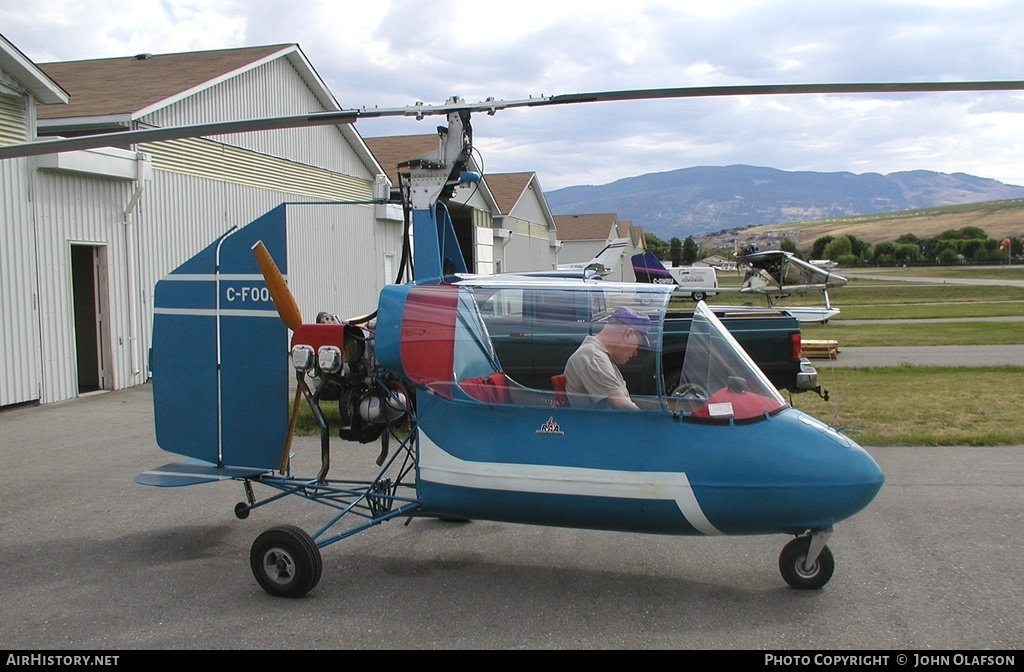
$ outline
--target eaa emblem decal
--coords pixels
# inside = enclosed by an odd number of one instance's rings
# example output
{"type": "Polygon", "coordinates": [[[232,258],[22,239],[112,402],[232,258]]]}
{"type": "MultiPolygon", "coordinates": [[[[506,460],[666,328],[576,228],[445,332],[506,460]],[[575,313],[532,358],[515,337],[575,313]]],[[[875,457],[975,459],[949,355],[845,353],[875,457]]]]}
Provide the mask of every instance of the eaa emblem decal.
{"type": "Polygon", "coordinates": [[[542,434],[563,435],[564,433],[560,429],[559,425],[553,420],[553,416],[549,418],[536,432],[538,434],[542,434]]]}

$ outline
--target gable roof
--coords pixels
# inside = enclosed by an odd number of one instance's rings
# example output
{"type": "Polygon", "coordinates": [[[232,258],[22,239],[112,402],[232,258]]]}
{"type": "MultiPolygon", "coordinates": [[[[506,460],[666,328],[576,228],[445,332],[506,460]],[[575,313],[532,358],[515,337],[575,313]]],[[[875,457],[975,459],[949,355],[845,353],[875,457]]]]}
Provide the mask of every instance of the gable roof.
{"type": "Polygon", "coordinates": [[[643,228],[640,226],[630,224],[629,228],[632,235],[633,241],[632,239],[633,246],[639,249],[646,249],[646,240],[644,234],[643,228]]]}
{"type": "MultiPolygon", "coordinates": [[[[68,105],[38,110],[37,122],[38,128],[60,133],[87,128],[131,128],[132,122],[279,58],[285,58],[326,111],[341,110],[340,105],[297,45],[293,43],[219,50],[152,55],[46,63],[38,66],[49,76],[65,84],[70,95],[68,105]]],[[[354,149],[360,160],[374,171],[380,169],[352,124],[339,124],[337,128],[354,149]]]]}
{"type": "Polygon", "coordinates": [[[519,172],[517,173],[488,173],[485,177],[497,204],[501,214],[509,215],[535,177],[535,172],[519,172]]]}
{"type": "Polygon", "coordinates": [[[393,185],[399,185],[397,165],[401,163],[438,149],[439,143],[437,134],[420,134],[414,135],[371,137],[364,137],[363,140],[370,151],[374,155],[393,185]]]}
{"type": "MultiPolygon", "coordinates": [[[[59,104],[68,102],[68,93],[49,77],[34,63],[0,33],[0,69],[10,75],[29,91],[42,104],[59,104]]],[[[38,110],[36,114],[41,114],[43,110],[38,110]]]]}
{"type": "Polygon", "coordinates": [[[555,215],[554,219],[556,226],[558,239],[563,241],[580,240],[606,240],[612,232],[613,226],[617,226],[617,216],[613,213],[594,213],[588,214],[555,215]]]}
{"type": "Polygon", "coordinates": [[[70,95],[69,104],[58,109],[44,109],[39,112],[40,121],[58,119],[104,118],[124,124],[137,119],[279,57],[287,57],[327,111],[340,109],[333,96],[302,54],[296,43],[222,50],[155,55],[145,54],[127,57],[44,63],[38,66],[51,78],[61,83],[70,95]]]}

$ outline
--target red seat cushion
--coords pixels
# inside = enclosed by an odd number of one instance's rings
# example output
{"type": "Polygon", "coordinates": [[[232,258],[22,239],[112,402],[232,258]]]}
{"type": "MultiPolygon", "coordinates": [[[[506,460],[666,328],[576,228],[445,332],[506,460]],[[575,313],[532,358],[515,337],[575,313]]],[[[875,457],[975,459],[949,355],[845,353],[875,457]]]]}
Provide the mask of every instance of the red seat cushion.
{"type": "Polygon", "coordinates": [[[460,382],[460,387],[472,397],[486,403],[496,403],[505,404],[510,403],[510,398],[507,375],[500,370],[489,375],[464,380],[460,382]]]}

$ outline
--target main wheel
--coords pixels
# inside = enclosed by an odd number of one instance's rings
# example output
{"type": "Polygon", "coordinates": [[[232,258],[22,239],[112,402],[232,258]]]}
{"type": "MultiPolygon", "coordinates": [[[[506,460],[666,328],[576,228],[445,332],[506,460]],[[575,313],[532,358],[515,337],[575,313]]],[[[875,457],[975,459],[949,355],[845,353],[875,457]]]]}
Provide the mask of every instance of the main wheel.
{"type": "Polygon", "coordinates": [[[296,526],[287,525],[269,529],[258,536],[251,547],[250,558],[251,568],[257,581],[265,591],[276,596],[295,598],[302,597],[318,584],[322,571],[322,559],[316,544],[308,534],[296,526]]]}
{"type": "Polygon", "coordinates": [[[707,296],[705,292],[692,292],[692,298],[695,303],[701,301],[706,300],[707,296]]]}
{"type": "Polygon", "coordinates": [[[810,567],[804,567],[810,544],[810,538],[805,536],[792,539],[782,550],[779,557],[779,568],[784,579],[792,588],[813,590],[822,588],[830,579],[834,571],[834,558],[828,546],[823,547],[814,564],[810,567]]]}

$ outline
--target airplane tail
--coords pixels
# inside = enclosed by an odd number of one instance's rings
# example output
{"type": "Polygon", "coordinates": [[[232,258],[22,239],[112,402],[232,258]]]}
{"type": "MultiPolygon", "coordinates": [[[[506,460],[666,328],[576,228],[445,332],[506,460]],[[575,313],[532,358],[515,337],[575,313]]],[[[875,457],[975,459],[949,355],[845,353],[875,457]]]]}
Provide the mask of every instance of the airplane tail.
{"type": "Polygon", "coordinates": [[[149,360],[152,377],[157,445],[167,451],[217,465],[228,465],[271,469],[279,464],[287,431],[289,371],[288,360],[288,329],[279,316],[252,249],[259,240],[283,266],[281,270],[287,272],[285,207],[279,206],[248,225],[230,230],[157,283],[154,294],[153,343],[149,360]]]}
{"type": "Polygon", "coordinates": [[[611,240],[591,261],[565,264],[558,265],[558,270],[567,271],[573,270],[594,269],[602,276],[608,275],[616,270],[619,266],[622,254],[628,243],[628,237],[611,240]]]}
{"type": "Polygon", "coordinates": [[[657,284],[678,284],[668,271],[652,252],[648,251],[632,256],[632,263],[635,277],[637,282],[657,284]]]}
{"type": "Polygon", "coordinates": [[[611,241],[591,262],[591,264],[597,264],[607,272],[611,272],[618,267],[624,249],[629,241],[626,237],[611,241]]]}

